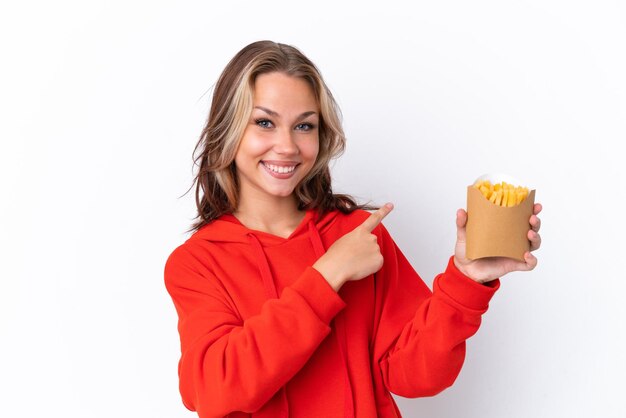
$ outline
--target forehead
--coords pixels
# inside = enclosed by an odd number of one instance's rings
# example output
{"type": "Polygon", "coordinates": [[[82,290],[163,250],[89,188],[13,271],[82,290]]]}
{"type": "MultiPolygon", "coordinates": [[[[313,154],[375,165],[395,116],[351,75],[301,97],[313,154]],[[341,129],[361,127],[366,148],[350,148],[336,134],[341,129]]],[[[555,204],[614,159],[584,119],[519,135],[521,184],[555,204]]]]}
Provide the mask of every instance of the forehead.
{"type": "Polygon", "coordinates": [[[299,111],[303,110],[308,111],[318,109],[316,96],[312,87],[306,80],[300,77],[293,76],[278,72],[271,72],[257,76],[254,84],[253,95],[254,106],[258,105],[269,107],[280,113],[280,109],[293,109],[299,111]]]}

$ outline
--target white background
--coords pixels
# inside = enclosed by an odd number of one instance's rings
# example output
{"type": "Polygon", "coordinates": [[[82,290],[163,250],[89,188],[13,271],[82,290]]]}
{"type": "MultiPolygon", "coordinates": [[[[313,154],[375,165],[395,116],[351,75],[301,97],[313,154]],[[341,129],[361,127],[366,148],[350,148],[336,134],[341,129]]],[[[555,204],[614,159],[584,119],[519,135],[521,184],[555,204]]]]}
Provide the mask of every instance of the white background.
{"type": "Polygon", "coordinates": [[[505,276],[478,333],[469,341],[466,363],[454,386],[432,399],[397,399],[406,417],[626,417],[624,397],[626,312],[623,264],[625,187],[624,152],[618,147],[626,138],[626,7],[621,0],[451,1],[376,2],[274,1],[253,2],[3,1],[0,10],[0,212],[0,417],[193,417],[180,403],[176,370],[179,348],[175,311],[163,284],[163,266],[168,254],[188,236],[184,233],[195,214],[193,191],[183,196],[192,181],[192,152],[208,110],[211,87],[228,60],[249,41],[269,39],[297,46],[319,66],[343,110],[349,148],[333,168],[336,189],[379,204],[392,200],[397,207],[384,223],[429,286],[453,251],[455,209],[465,206],[465,187],[483,172],[505,171],[535,188],[544,209],[539,268],[532,272],[505,276]]]}

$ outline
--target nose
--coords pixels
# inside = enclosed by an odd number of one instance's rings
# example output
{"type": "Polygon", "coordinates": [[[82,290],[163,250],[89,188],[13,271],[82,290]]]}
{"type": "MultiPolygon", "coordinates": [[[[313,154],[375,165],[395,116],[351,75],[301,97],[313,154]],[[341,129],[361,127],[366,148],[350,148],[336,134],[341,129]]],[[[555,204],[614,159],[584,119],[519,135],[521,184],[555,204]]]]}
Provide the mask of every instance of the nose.
{"type": "Polygon", "coordinates": [[[299,154],[299,149],[295,141],[294,132],[289,129],[282,129],[277,132],[274,144],[274,151],[278,153],[278,154],[291,155],[299,154]]]}

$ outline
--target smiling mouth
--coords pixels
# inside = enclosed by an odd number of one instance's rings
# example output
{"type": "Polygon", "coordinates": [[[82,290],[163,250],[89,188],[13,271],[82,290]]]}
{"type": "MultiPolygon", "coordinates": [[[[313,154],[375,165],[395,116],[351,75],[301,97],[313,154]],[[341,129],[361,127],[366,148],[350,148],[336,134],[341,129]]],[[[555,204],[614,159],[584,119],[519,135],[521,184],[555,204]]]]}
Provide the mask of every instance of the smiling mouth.
{"type": "Polygon", "coordinates": [[[289,165],[285,166],[272,164],[265,162],[260,162],[268,169],[272,172],[278,174],[288,174],[293,172],[297,166],[297,164],[293,165],[289,165]]]}

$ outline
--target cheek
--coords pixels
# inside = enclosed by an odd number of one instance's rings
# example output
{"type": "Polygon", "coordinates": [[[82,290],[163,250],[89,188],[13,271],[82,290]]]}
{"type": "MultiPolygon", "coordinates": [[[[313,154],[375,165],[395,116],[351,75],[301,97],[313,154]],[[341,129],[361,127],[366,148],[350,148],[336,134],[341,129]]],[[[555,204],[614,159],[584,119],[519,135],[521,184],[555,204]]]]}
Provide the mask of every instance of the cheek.
{"type": "Polygon", "coordinates": [[[319,153],[319,139],[317,140],[311,141],[307,143],[306,144],[300,151],[315,162],[319,153]]]}
{"type": "Polygon", "coordinates": [[[242,139],[237,152],[236,159],[241,161],[245,158],[255,158],[262,154],[266,152],[268,147],[268,143],[269,142],[258,136],[250,134],[246,134],[242,139]]]}

